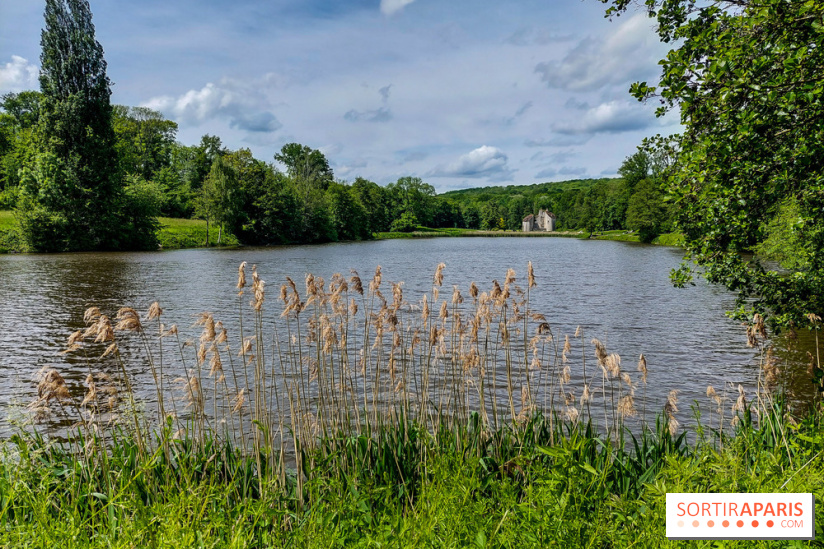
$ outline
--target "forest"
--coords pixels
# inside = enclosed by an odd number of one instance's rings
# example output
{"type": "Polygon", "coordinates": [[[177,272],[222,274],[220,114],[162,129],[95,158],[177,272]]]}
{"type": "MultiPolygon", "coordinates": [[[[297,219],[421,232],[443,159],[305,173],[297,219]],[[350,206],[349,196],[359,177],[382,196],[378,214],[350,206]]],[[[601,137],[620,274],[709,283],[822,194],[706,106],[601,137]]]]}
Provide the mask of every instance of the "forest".
{"type": "MultiPolygon", "coordinates": [[[[295,142],[283,146],[268,162],[254,157],[249,149],[229,150],[218,136],[205,134],[197,145],[185,145],[177,140],[177,123],[148,108],[113,105],[111,116],[113,135],[113,176],[122,181],[123,199],[117,203],[128,220],[111,241],[98,245],[115,249],[154,249],[155,217],[203,219],[220,235],[228,231],[244,244],[257,245],[370,239],[375,232],[414,230],[419,227],[520,231],[522,218],[543,208],[557,213],[559,229],[610,230],[626,228],[639,231],[647,241],[669,228],[669,217],[660,187],[663,165],[644,149],[625,160],[619,179],[595,179],[516,186],[477,188],[437,194],[433,186],[412,175],[384,185],[359,177],[350,182],[335,178],[329,159],[321,151],[295,142]]],[[[41,125],[43,93],[34,91],[3,95],[0,107],[0,209],[31,210],[31,189],[38,177],[37,134],[41,125]]],[[[24,234],[31,250],[91,249],[97,246],[71,237],[70,218],[39,235],[35,219],[30,219],[24,234]]]]}

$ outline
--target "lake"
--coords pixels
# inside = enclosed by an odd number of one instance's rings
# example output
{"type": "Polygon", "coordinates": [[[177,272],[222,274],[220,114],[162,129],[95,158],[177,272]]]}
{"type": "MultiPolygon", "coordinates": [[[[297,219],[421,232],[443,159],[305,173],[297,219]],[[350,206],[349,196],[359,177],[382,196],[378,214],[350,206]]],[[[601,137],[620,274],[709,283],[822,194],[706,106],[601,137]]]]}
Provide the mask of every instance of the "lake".
{"type": "MultiPolygon", "coordinates": [[[[236,333],[239,302],[235,288],[239,263],[255,264],[267,288],[266,309],[273,319],[283,310],[277,293],[286,276],[292,276],[302,293],[306,272],[329,281],[334,273],[358,271],[366,284],[379,264],[382,268],[385,294],[392,300],[388,281],[403,281],[404,299],[414,304],[432,288],[433,273],[440,262],[446,263],[441,299],[448,300],[455,284],[469,302],[469,284],[474,281],[482,291],[490,291],[493,278],[503,285],[508,267],[516,270],[516,283],[526,288],[526,263],[533,262],[537,285],[530,290],[530,309],[543,314],[559,342],[582,326],[591,375],[597,369],[590,338],[602,340],[608,351],[622,356],[622,366],[640,387],[635,365],[643,352],[649,365],[647,390],[637,390],[635,407],[660,413],[670,390],[679,390],[679,421],[690,422],[690,404],[697,399],[706,413],[710,406],[705,393],[709,385],[735,393],[740,383],[751,399],[758,380],[758,352],[746,345],[746,329],[724,315],[735,304],[732,294],[698,280],[695,286],[682,289],[673,288],[667,275],[681,261],[680,249],[630,243],[559,238],[498,238],[438,238],[224,250],[202,249],[143,253],[93,253],[0,256],[0,362],[6,378],[0,389],[0,407],[4,412],[3,434],[8,435],[10,421],[25,415],[24,407],[38,396],[33,375],[44,366],[57,368],[80,399],[89,366],[81,356],[59,354],[73,330],[84,329],[84,309],[94,305],[113,318],[119,307],[129,306],[143,312],[156,300],[164,310],[163,322],[178,325],[185,338],[197,337],[201,330],[192,326],[198,313],[208,310],[236,333]]],[[[150,409],[155,403],[151,373],[142,360],[126,360],[138,392],[150,409]]],[[[783,379],[800,400],[811,397],[803,365],[799,359],[782,370],[783,379]]],[[[569,385],[580,395],[581,375],[573,365],[569,385]]],[[[140,346],[137,340],[122,346],[125,357],[137,354],[140,346]]],[[[574,340],[572,356],[581,355],[581,341],[574,340]]],[[[167,387],[181,373],[168,373],[167,387]]],[[[242,305],[248,309],[248,289],[242,305]]]]}

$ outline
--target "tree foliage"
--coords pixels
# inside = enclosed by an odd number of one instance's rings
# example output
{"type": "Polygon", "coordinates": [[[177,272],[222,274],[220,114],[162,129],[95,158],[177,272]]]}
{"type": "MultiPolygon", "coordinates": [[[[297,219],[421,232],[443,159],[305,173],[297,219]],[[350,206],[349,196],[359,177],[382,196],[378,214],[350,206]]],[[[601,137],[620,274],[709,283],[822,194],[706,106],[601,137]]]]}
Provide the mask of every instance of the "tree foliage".
{"type": "Polygon", "coordinates": [[[126,173],[138,175],[150,181],[162,169],[170,166],[171,149],[174,147],[178,126],[175,122],[165,119],[161,113],[144,107],[131,107],[115,105],[113,115],[113,124],[117,140],[116,145],[122,170],[126,173]]]}
{"type": "Polygon", "coordinates": [[[145,231],[150,224],[133,222],[133,213],[139,210],[133,202],[134,195],[125,192],[116,149],[116,139],[112,122],[111,92],[102,47],[96,39],[90,7],[86,0],[46,0],[45,25],[41,35],[41,96],[38,110],[24,106],[21,112],[27,112],[31,121],[36,120],[25,161],[20,171],[18,210],[23,234],[31,248],[48,251],[91,249],[116,249],[133,246],[134,242],[150,242],[151,235],[134,235],[131,231],[145,231]]]}
{"type": "MultiPolygon", "coordinates": [[[[824,314],[824,102],[824,3],[808,0],[725,0],[713,2],[647,0],[647,13],[656,19],[661,40],[675,45],[662,62],[662,78],[655,87],[644,82],[633,84],[631,91],[638,99],[660,98],[659,114],[678,107],[684,128],[676,164],[669,174],[668,186],[677,211],[677,222],[685,236],[687,253],[708,280],[722,284],[739,294],[738,316],[749,317],[753,310],[770,315],[774,324],[806,323],[806,314],[824,314]],[[803,261],[784,263],[795,267],[789,272],[772,267],[759,256],[747,252],[770,249],[761,245],[776,233],[772,221],[790,211],[797,212],[791,224],[797,240],[794,252],[803,256],[803,261]]],[[[607,15],[617,15],[627,9],[630,0],[603,0],[612,4],[607,15]]],[[[687,266],[675,273],[676,282],[683,284],[689,279],[687,266]]]]}

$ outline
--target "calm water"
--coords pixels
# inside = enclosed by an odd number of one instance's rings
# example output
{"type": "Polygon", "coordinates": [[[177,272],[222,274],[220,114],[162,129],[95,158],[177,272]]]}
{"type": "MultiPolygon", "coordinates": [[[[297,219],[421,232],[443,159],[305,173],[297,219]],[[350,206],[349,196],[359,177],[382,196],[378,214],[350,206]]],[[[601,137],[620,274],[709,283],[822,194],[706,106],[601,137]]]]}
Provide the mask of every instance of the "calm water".
{"type": "MultiPolygon", "coordinates": [[[[680,262],[680,249],[624,243],[555,238],[443,238],[232,250],[189,250],[147,253],[127,253],[0,256],[0,363],[6,380],[0,385],[1,432],[8,433],[8,420],[37,395],[33,374],[43,366],[57,367],[71,383],[79,385],[87,372],[75,358],[58,354],[72,331],[83,327],[83,311],[94,304],[112,316],[121,305],[144,311],[156,299],[165,310],[164,322],[177,324],[195,336],[198,329],[190,328],[195,314],[208,309],[230,326],[239,306],[234,290],[239,262],[255,263],[269,290],[267,307],[280,310],[275,294],[287,275],[301,283],[307,271],[329,280],[335,271],[347,275],[354,268],[368,281],[377,264],[383,267],[384,281],[405,281],[404,296],[412,302],[431,289],[432,275],[438,262],[446,262],[444,294],[456,283],[466,296],[471,280],[487,291],[493,278],[502,282],[508,266],[515,269],[522,284],[528,260],[533,262],[538,285],[531,295],[532,308],[545,314],[555,333],[572,335],[579,324],[584,327],[587,339],[598,337],[623,358],[625,368],[634,373],[639,353],[645,353],[649,367],[648,410],[660,411],[670,389],[678,389],[682,421],[689,416],[689,404],[695,399],[707,406],[705,391],[709,384],[720,390],[726,382],[754,389],[757,378],[757,355],[747,347],[744,328],[723,314],[733,306],[733,295],[699,281],[696,286],[680,290],[671,286],[667,273],[680,262]]],[[[804,398],[803,365],[786,372],[800,398],[804,398]]],[[[146,370],[132,372],[150,402],[150,374],[146,370]]]]}

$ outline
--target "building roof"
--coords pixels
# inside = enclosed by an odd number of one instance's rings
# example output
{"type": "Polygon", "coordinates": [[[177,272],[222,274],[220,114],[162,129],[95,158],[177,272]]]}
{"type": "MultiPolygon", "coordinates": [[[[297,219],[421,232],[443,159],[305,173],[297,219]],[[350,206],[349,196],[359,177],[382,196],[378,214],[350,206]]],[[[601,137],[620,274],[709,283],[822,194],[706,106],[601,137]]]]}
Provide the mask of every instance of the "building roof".
{"type": "Polygon", "coordinates": [[[531,221],[534,219],[534,215],[532,214],[528,214],[523,220],[524,222],[531,221]]]}

